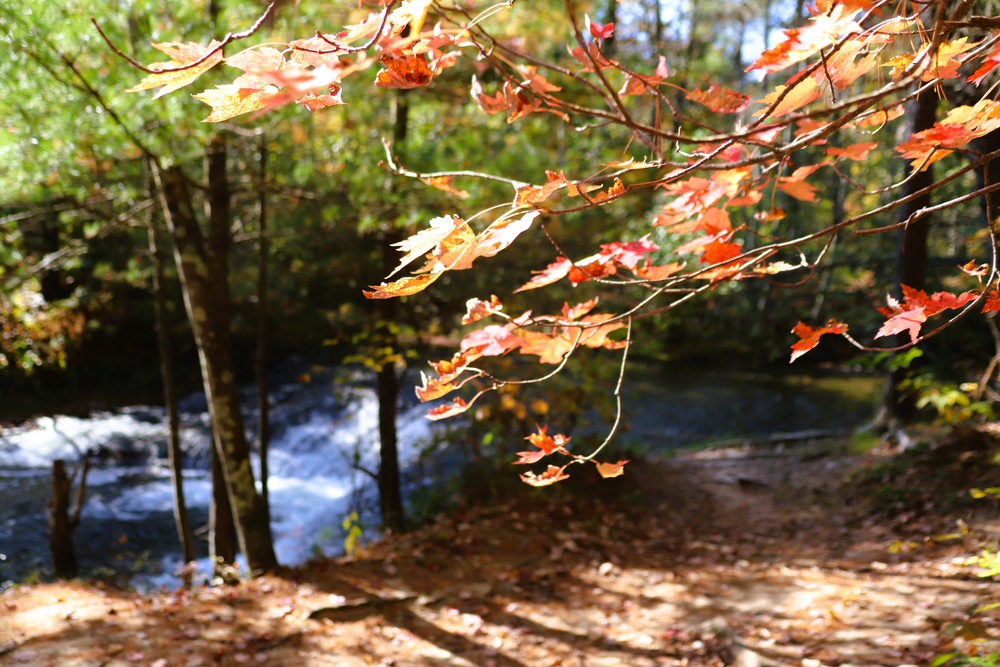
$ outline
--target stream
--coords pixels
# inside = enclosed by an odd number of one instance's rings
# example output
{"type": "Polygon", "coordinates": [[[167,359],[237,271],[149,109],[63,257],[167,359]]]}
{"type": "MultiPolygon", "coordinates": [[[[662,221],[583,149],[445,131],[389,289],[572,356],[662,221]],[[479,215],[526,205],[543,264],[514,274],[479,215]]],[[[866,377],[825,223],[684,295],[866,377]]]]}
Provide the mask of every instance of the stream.
{"type": "MultiPolygon", "coordinates": [[[[51,569],[44,507],[51,493],[51,460],[78,461],[85,450],[97,451],[87,478],[87,495],[75,541],[82,576],[101,576],[141,588],[176,585],[179,560],[167,456],[167,427],[164,407],[133,406],[84,418],[61,416],[41,417],[15,428],[0,429],[0,589],[11,582],[46,577],[51,569]]],[[[358,466],[374,471],[378,464],[377,405],[371,374],[293,359],[273,370],[271,399],[272,441],[269,459],[272,521],[277,557],[282,564],[297,565],[312,557],[343,553],[343,519],[356,510],[369,538],[379,522],[376,485],[358,466]]],[[[876,378],[839,374],[742,373],[734,371],[676,372],[645,365],[628,373],[623,401],[627,426],[619,437],[624,446],[654,455],[720,440],[817,429],[853,429],[870,420],[882,382],[876,378]]],[[[447,439],[446,428],[423,419],[428,406],[417,404],[410,389],[404,387],[398,423],[401,468],[406,499],[441,480],[441,464],[421,455],[433,439],[447,439]]],[[[198,393],[181,401],[185,495],[196,529],[207,522],[211,486],[207,471],[210,430],[205,398],[198,393]]],[[[255,389],[244,389],[248,425],[255,423],[255,389]]],[[[208,571],[206,539],[199,539],[199,573],[208,571]]]]}

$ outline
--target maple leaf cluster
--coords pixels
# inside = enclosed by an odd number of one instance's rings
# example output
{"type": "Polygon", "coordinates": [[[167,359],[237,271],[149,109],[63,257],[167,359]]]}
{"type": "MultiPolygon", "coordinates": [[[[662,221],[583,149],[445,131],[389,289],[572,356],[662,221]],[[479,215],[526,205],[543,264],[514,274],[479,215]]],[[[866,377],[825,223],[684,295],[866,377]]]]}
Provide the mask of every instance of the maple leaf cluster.
{"type": "MultiPolygon", "coordinates": [[[[1000,67],[1000,23],[987,17],[969,18],[942,3],[917,16],[901,3],[866,0],[817,0],[805,25],[791,29],[746,69],[768,77],[762,95],[751,95],[713,83],[688,90],[673,81],[664,55],[631,70],[604,51],[617,26],[577,17],[574,2],[565,3],[571,44],[558,64],[485,37],[480,21],[423,0],[390,2],[357,24],[276,47],[251,47],[227,58],[222,55],[227,42],[153,44],[172,59],[146,68],[150,75],[131,90],[159,88],[156,97],[186,86],[220,62],[243,72],[235,81],[194,96],[213,107],[208,122],[297,102],[311,111],[342,104],[342,80],[376,65],[375,88],[409,89],[429,86],[441,71],[467,57],[473,62],[470,101],[486,115],[504,114],[509,124],[539,113],[584,131],[593,121],[625,128],[647,154],[597,165],[594,173],[575,176],[554,168],[534,182],[513,181],[510,204],[479,230],[460,214],[433,217],[425,228],[396,244],[403,258],[387,280],[421,258],[417,270],[364,291],[370,299],[415,296],[450,271],[468,270],[508,249],[523,235],[541,227],[550,216],[612,204],[640,190],[655,190],[658,198],[647,235],[600,245],[590,257],[571,258],[555,244],[554,260],[512,291],[526,292],[564,281],[571,286],[631,287],[644,293],[637,305],[621,313],[594,313],[596,297],[548,315],[506,315],[499,297],[470,300],[463,324],[480,327],[464,336],[453,358],[435,363],[417,391],[422,401],[438,400],[468,386],[477,388],[470,399],[458,397],[429,411],[433,420],[462,414],[482,395],[505,385],[474,365],[480,359],[517,353],[560,368],[579,347],[618,349],[628,355],[631,318],[667,310],[721,284],[816,269],[836,235],[851,227],[864,234],[881,231],[860,229],[875,212],[864,212],[817,230],[798,219],[783,223],[801,229],[793,239],[776,236],[775,229],[788,215],[776,203],[778,195],[810,205],[819,201],[817,182],[842,179],[852,163],[868,160],[874,151],[908,161],[911,172],[926,170],[955,152],[972,153],[970,143],[1000,129],[1000,105],[984,91],[980,100],[956,106],[930,128],[911,133],[900,143],[887,128],[904,115],[904,105],[920,90],[941,91],[952,78],[979,87],[1000,67]],[[594,92],[604,106],[589,107],[577,94],[565,95],[569,85],[594,92]],[[479,78],[489,67],[500,82],[488,91],[479,78]],[[655,122],[644,121],[651,106],[656,109],[655,122]],[[428,15],[442,21],[427,29],[428,15]]],[[[921,341],[927,320],[948,311],[961,314],[981,303],[986,314],[1000,310],[996,256],[984,269],[971,263],[962,269],[980,284],[960,294],[902,288],[901,299],[890,298],[878,311],[886,318],[873,339],[907,333],[911,345],[921,341]]],[[[840,336],[864,350],[838,318],[830,318],[824,326],[795,325],[791,362],[815,347],[824,335],[840,336]]],[[[550,436],[542,429],[528,439],[539,449],[520,454],[519,463],[534,463],[553,453],[568,455],[565,436],[550,436]]],[[[414,173],[392,163],[389,168],[459,197],[468,195],[453,182],[470,172],[414,173]]],[[[546,485],[566,478],[565,466],[550,466],[545,472],[521,476],[529,484],[546,485]]],[[[621,474],[621,463],[596,465],[603,476],[621,474]]],[[[950,205],[991,192],[987,188],[951,200],[950,205]]],[[[906,203],[898,197],[879,211],[889,212],[906,203]]],[[[884,188],[892,196],[902,182],[884,188]]],[[[571,463],[590,460],[571,454],[571,463]]]]}

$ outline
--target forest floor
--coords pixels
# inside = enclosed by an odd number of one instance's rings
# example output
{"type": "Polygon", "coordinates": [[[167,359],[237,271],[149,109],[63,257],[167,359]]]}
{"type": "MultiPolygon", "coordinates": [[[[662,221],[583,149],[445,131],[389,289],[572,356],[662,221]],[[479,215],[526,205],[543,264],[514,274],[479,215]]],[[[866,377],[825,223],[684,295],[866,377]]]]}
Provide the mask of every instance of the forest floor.
{"type": "Polygon", "coordinates": [[[967,501],[970,486],[1000,486],[994,448],[968,436],[954,437],[902,454],[879,450],[862,455],[849,454],[847,444],[825,441],[781,446],[719,448],[628,464],[625,477],[601,482],[571,468],[572,479],[545,490],[515,484],[483,490],[503,499],[477,502],[416,531],[370,544],[353,558],[329,559],[232,587],[138,594],[87,581],[15,586],[0,596],[0,665],[197,667],[203,665],[566,667],[701,665],[769,666],[774,665],[926,665],[943,653],[1000,651],[999,610],[970,614],[976,607],[1000,596],[1000,587],[979,577],[968,559],[1000,536],[997,501],[967,501]]]}

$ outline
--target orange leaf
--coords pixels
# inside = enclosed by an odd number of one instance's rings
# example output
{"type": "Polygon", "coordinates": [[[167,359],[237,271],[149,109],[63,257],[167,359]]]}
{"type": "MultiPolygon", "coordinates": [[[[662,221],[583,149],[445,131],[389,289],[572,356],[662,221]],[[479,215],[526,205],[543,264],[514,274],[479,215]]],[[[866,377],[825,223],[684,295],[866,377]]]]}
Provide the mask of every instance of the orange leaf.
{"type": "Polygon", "coordinates": [[[530,472],[520,475],[520,479],[527,484],[537,487],[547,486],[569,478],[569,477],[564,471],[566,466],[558,467],[549,465],[545,472],[540,475],[536,475],[530,472]]]}
{"type": "Polygon", "coordinates": [[[378,286],[370,286],[371,291],[362,291],[365,297],[371,299],[385,299],[412,295],[420,292],[440,277],[442,273],[438,272],[418,276],[406,277],[391,283],[383,283],[378,286]]]}
{"type": "Polygon", "coordinates": [[[847,325],[834,319],[830,319],[825,326],[813,328],[800,321],[793,329],[792,333],[799,336],[800,340],[791,346],[792,351],[790,363],[806,353],[817,345],[821,336],[825,334],[833,334],[838,335],[846,333],[848,329],[847,325]]]}
{"type": "Polygon", "coordinates": [[[866,160],[870,151],[878,147],[878,144],[874,142],[861,142],[843,148],[831,147],[826,150],[827,154],[834,157],[843,157],[847,159],[859,161],[866,160]]]}
{"type": "Polygon", "coordinates": [[[427,377],[422,371],[421,374],[422,386],[415,388],[416,394],[421,402],[425,402],[439,398],[459,388],[449,382],[444,382],[440,379],[427,377]]]}
{"type": "Polygon", "coordinates": [[[554,283],[567,276],[570,271],[573,267],[573,262],[566,258],[559,258],[556,262],[549,264],[545,270],[538,273],[530,280],[515,290],[514,293],[535,289],[554,283]]]}
{"type": "Polygon", "coordinates": [[[471,196],[467,191],[461,190],[451,185],[453,178],[452,176],[440,176],[436,177],[419,177],[422,182],[435,188],[463,199],[471,196]]]}
{"type": "Polygon", "coordinates": [[[1000,291],[996,290],[991,290],[985,300],[983,308],[981,312],[984,313],[996,312],[1000,311],[1000,291]]]}
{"type": "Polygon", "coordinates": [[[751,103],[751,96],[744,95],[712,83],[707,91],[696,90],[688,93],[686,99],[699,103],[717,113],[738,113],[746,109],[751,103]]]}
{"type": "Polygon", "coordinates": [[[441,420],[465,412],[469,406],[461,397],[454,399],[452,402],[432,409],[427,413],[426,418],[433,421],[441,420]]]}
{"type": "Polygon", "coordinates": [[[755,113],[754,116],[763,116],[776,101],[776,107],[768,113],[768,117],[776,117],[790,113],[797,110],[819,98],[820,94],[819,86],[813,77],[806,77],[793,84],[777,86],[775,90],[760,101],[766,108],[755,113]],[[791,88],[787,94],[785,92],[790,86],[791,88]]]}
{"type": "Polygon", "coordinates": [[[826,47],[836,42],[843,36],[852,32],[861,32],[861,27],[852,19],[856,11],[838,4],[830,10],[812,17],[809,24],[804,27],[784,30],[785,40],[762,54],[746,71],[761,69],[766,73],[773,73],[806,59],[826,47]]]}
{"type": "Polygon", "coordinates": [[[490,115],[505,111],[510,107],[508,99],[503,91],[499,91],[495,96],[490,96],[485,93],[477,78],[473,75],[470,94],[481,110],[490,115]]]}
{"type": "Polygon", "coordinates": [[[564,447],[571,439],[561,434],[556,434],[554,437],[547,434],[548,427],[537,426],[538,432],[525,437],[533,445],[539,448],[547,455],[564,447]]]}
{"type": "Polygon", "coordinates": [[[392,89],[410,89],[428,85],[433,75],[424,55],[384,55],[379,59],[387,68],[380,71],[376,77],[375,86],[392,89]]]}
{"type": "Polygon", "coordinates": [[[611,478],[620,476],[624,474],[623,468],[630,460],[621,460],[616,463],[603,463],[595,461],[597,469],[602,478],[611,478]]]}
{"type": "Polygon", "coordinates": [[[502,304],[495,295],[491,295],[489,303],[485,301],[475,298],[469,299],[466,303],[467,311],[461,322],[464,325],[469,324],[482,319],[498,312],[503,308],[502,304]]]}

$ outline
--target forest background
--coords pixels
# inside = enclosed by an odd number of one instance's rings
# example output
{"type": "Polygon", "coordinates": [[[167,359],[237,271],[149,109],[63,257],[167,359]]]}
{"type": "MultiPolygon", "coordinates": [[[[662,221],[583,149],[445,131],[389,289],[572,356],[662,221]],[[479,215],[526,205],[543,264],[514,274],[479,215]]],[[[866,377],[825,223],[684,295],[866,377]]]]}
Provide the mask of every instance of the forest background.
{"type": "MultiPolygon", "coordinates": [[[[207,211],[204,244],[212,270],[210,315],[233,340],[235,381],[247,381],[270,361],[296,353],[364,363],[378,373],[381,398],[397,395],[400,367],[427,356],[430,346],[456,341],[467,298],[526,282],[553,257],[552,238],[565,256],[587,255],[597,245],[641,236],[665,203],[661,191],[646,188],[605,207],[585,207],[552,219],[541,236],[491,260],[490,269],[440,278],[433,289],[400,305],[367,302],[361,291],[385,277],[397,262],[393,246],[444,210],[478,211],[506,197],[510,184],[476,178],[454,184],[401,178],[384,167],[393,158],[417,174],[464,168],[538,182],[554,164],[566,173],[591,173],[595,165],[642,158],[643,148],[622,127],[571,127],[542,112],[517,118],[482,114],[482,100],[468,94],[470,74],[486,87],[499,82],[487,67],[450,67],[434,78],[434,94],[376,89],[360,77],[343,83],[349,106],[311,113],[292,107],[219,124],[199,122],[200,104],[181,93],[157,99],[125,92],[140,74],[114,52],[89,22],[92,16],[112,43],[146,61],[147,43],[203,36],[254,23],[263,11],[258,3],[179,4],[167,17],[155,5],[44,5],[2,10],[3,36],[13,57],[5,62],[4,196],[0,371],[7,420],[55,409],[84,410],[155,398],[163,391],[157,365],[169,349],[184,388],[198,385],[196,349],[171,261],[163,263],[158,291],[149,229],[167,209],[156,200],[160,165],[183,171],[194,192],[180,199],[207,211]],[[156,290],[162,297],[160,316],[166,344],[156,342],[156,290]]],[[[773,279],[726,282],[702,295],[698,304],[636,321],[631,356],[702,368],[784,363],[794,336],[779,336],[801,320],[819,324],[831,314],[850,314],[852,330],[878,330],[886,292],[898,292],[907,258],[904,231],[831,242],[819,267],[785,268],[773,279]]],[[[723,85],[760,98],[775,82],[746,72],[755,58],[782,38],[778,28],[806,24],[810,10],[804,3],[696,3],[676,9],[657,2],[611,2],[578,7],[602,49],[626,66],[671,76],[671,106],[694,118],[710,116],[689,91],[723,85]]],[[[907,166],[890,150],[913,126],[898,122],[898,140],[840,165],[839,177],[774,191],[769,211],[744,221],[759,239],[801,235],[889,201],[899,193],[864,185],[901,182],[907,166]]],[[[923,346],[922,376],[908,379],[917,403],[959,419],[986,412],[994,344],[982,318],[967,318],[923,346]]],[[[935,221],[922,274],[911,288],[958,289],[955,270],[991,253],[983,203],[972,199],[945,208],[935,221]]],[[[545,57],[564,61],[563,5],[554,1],[507,13],[495,36],[515,44],[544,44],[545,57]]],[[[369,8],[346,8],[335,18],[326,7],[280,3],[255,33],[255,39],[281,41],[325,23],[348,25],[365,17],[369,8]]],[[[509,388],[502,402],[481,414],[527,432],[540,414],[573,415],[585,401],[574,395],[565,405],[533,402],[526,391],[509,388]]],[[[571,292],[559,288],[505,299],[507,310],[558,310],[571,292]]],[[[852,348],[830,344],[813,353],[809,361],[859,364],[852,348]]],[[[975,189],[975,171],[938,189],[944,199],[975,189]]],[[[603,308],[623,310],[631,295],[605,289],[603,308]]],[[[657,228],[654,241],[666,251],[686,242],[657,228]]],[[[913,354],[900,361],[868,360],[899,370],[913,354]]],[[[964,159],[956,154],[939,166],[954,168],[964,159]]],[[[214,70],[203,80],[227,82],[214,70]]],[[[172,230],[179,255],[184,241],[172,230]]]]}

